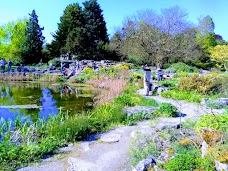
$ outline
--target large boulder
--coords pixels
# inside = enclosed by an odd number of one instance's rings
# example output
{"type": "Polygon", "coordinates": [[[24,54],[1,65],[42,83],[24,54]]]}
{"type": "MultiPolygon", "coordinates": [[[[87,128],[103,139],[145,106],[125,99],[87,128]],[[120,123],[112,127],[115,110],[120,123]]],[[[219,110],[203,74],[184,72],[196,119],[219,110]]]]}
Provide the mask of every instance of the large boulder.
{"type": "Polygon", "coordinates": [[[136,165],[136,167],[131,171],[148,171],[152,169],[156,164],[156,162],[153,156],[149,156],[145,159],[143,159],[143,160],[139,162],[140,163],[136,165]]]}

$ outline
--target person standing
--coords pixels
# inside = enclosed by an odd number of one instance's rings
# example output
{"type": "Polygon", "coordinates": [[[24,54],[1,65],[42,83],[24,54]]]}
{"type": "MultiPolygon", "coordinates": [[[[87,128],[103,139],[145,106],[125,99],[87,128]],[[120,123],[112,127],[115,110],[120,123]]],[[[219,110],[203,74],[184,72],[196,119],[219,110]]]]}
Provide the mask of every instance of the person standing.
{"type": "Polygon", "coordinates": [[[8,60],[8,72],[10,72],[12,67],[12,61],[10,60],[8,60]]]}
{"type": "Polygon", "coordinates": [[[152,85],[151,74],[151,70],[147,64],[143,67],[144,72],[145,70],[144,79],[144,87],[145,85],[147,86],[143,88],[146,88],[146,96],[149,96],[149,92],[152,91],[152,85]]]}
{"type": "Polygon", "coordinates": [[[0,67],[1,71],[2,73],[3,71],[3,66],[2,68],[3,64],[2,66],[3,60],[1,57],[0,61],[0,65],[1,69],[0,67]]]}
{"type": "Polygon", "coordinates": [[[158,81],[162,81],[163,79],[163,73],[162,69],[158,68],[157,71],[157,77],[158,81]]]}
{"type": "Polygon", "coordinates": [[[5,72],[5,68],[6,62],[4,58],[2,60],[2,72],[4,73],[5,72]]]}

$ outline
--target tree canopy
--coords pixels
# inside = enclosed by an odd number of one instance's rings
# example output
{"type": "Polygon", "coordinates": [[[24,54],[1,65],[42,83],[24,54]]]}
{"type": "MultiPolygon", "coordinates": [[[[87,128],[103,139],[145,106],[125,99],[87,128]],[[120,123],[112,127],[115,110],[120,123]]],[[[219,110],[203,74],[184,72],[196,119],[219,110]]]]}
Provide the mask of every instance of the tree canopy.
{"type": "Polygon", "coordinates": [[[14,64],[16,64],[22,62],[22,55],[21,57],[22,50],[22,46],[24,43],[26,39],[25,32],[28,19],[24,19],[22,20],[18,20],[14,22],[10,22],[0,27],[0,56],[7,60],[12,60],[14,64]]]}
{"type": "Polygon", "coordinates": [[[83,3],[84,9],[81,8],[78,3],[71,4],[67,6],[62,17],[60,18],[60,22],[58,25],[58,29],[54,35],[53,34],[54,40],[49,46],[48,44],[48,49],[51,51],[52,55],[58,56],[68,52],[72,54],[76,55],[80,58],[91,59],[98,59],[102,53],[105,48],[105,44],[108,43],[108,38],[106,26],[100,6],[96,0],[90,0],[83,3]]]}
{"type": "Polygon", "coordinates": [[[23,52],[22,54],[23,58],[23,62],[26,64],[30,64],[37,63],[42,59],[42,55],[43,43],[45,38],[42,34],[42,30],[45,29],[40,27],[38,21],[38,17],[36,14],[35,10],[34,9],[30,15],[29,13],[29,21],[27,22],[27,26],[25,32],[26,38],[25,42],[23,46],[23,52]]]}
{"type": "Polygon", "coordinates": [[[224,67],[226,70],[227,72],[228,56],[228,45],[219,45],[215,46],[216,47],[210,49],[211,58],[216,61],[221,62],[224,66],[224,67]]]}

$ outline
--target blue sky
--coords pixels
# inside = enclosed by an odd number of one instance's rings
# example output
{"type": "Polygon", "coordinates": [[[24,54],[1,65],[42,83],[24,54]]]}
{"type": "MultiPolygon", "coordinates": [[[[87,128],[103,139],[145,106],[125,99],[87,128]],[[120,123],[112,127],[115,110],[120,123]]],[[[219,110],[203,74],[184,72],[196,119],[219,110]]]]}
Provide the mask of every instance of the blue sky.
{"type": "MultiPolygon", "coordinates": [[[[200,17],[204,17],[207,15],[211,16],[215,24],[215,33],[221,35],[228,42],[228,0],[165,0],[98,0],[98,2],[102,8],[104,17],[107,25],[108,34],[112,35],[116,27],[121,26],[124,18],[140,10],[147,9],[151,9],[159,13],[161,9],[168,8],[177,5],[188,13],[188,18],[192,23],[197,24],[200,17]]],[[[0,25],[27,16],[34,8],[38,16],[40,26],[44,27],[43,35],[45,36],[47,42],[50,43],[52,39],[52,37],[50,33],[54,33],[57,29],[57,23],[59,22],[64,10],[66,6],[72,3],[77,2],[82,5],[85,0],[20,0],[0,0],[0,25]]]]}

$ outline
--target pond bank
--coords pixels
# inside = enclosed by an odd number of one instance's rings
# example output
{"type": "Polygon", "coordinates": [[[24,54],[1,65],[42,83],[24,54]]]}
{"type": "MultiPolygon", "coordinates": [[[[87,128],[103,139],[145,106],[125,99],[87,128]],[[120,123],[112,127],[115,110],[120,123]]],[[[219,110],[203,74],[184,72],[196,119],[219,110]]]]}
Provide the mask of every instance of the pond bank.
{"type": "MultiPolygon", "coordinates": [[[[40,170],[45,171],[63,171],[83,170],[104,171],[108,170],[113,171],[125,171],[132,170],[133,168],[130,163],[129,154],[129,150],[131,143],[131,138],[137,138],[136,134],[139,132],[148,135],[153,136],[153,132],[164,129],[165,127],[169,126],[177,128],[180,123],[180,118],[179,117],[175,118],[158,118],[157,122],[158,124],[152,126],[152,120],[148,120],[140,122],[133,126],[119,126],[105,134],[98,135],[87,141],[80,142],[73,148],[71,152],[64,154],[61,159],[55,159],[54,157],[49,161],[41,162],[38,166],[23,168],[18,171],[36,171],[40,170]],[[101,137],[105,137],[109,140],[106,142],[101,137]],[[109,142],[111,138],[114,142],[109,142]]],[[[179,111],[186,115],[181,116],[182,121],[189,118],[196,118],[202,115],[206,114],[211,113],[210,109],[191,103],[169,99],[167,99],[157,96],[152,96],[148,98],[153,98],[159,102],[167,102],[171,103],[177,107],[179,111]]],[[[223,113],[223,110],[216,110],[212,112],[223,113]]],[[[143,95],[143,90],[139,90],[138,93],[143,95]]]]}

